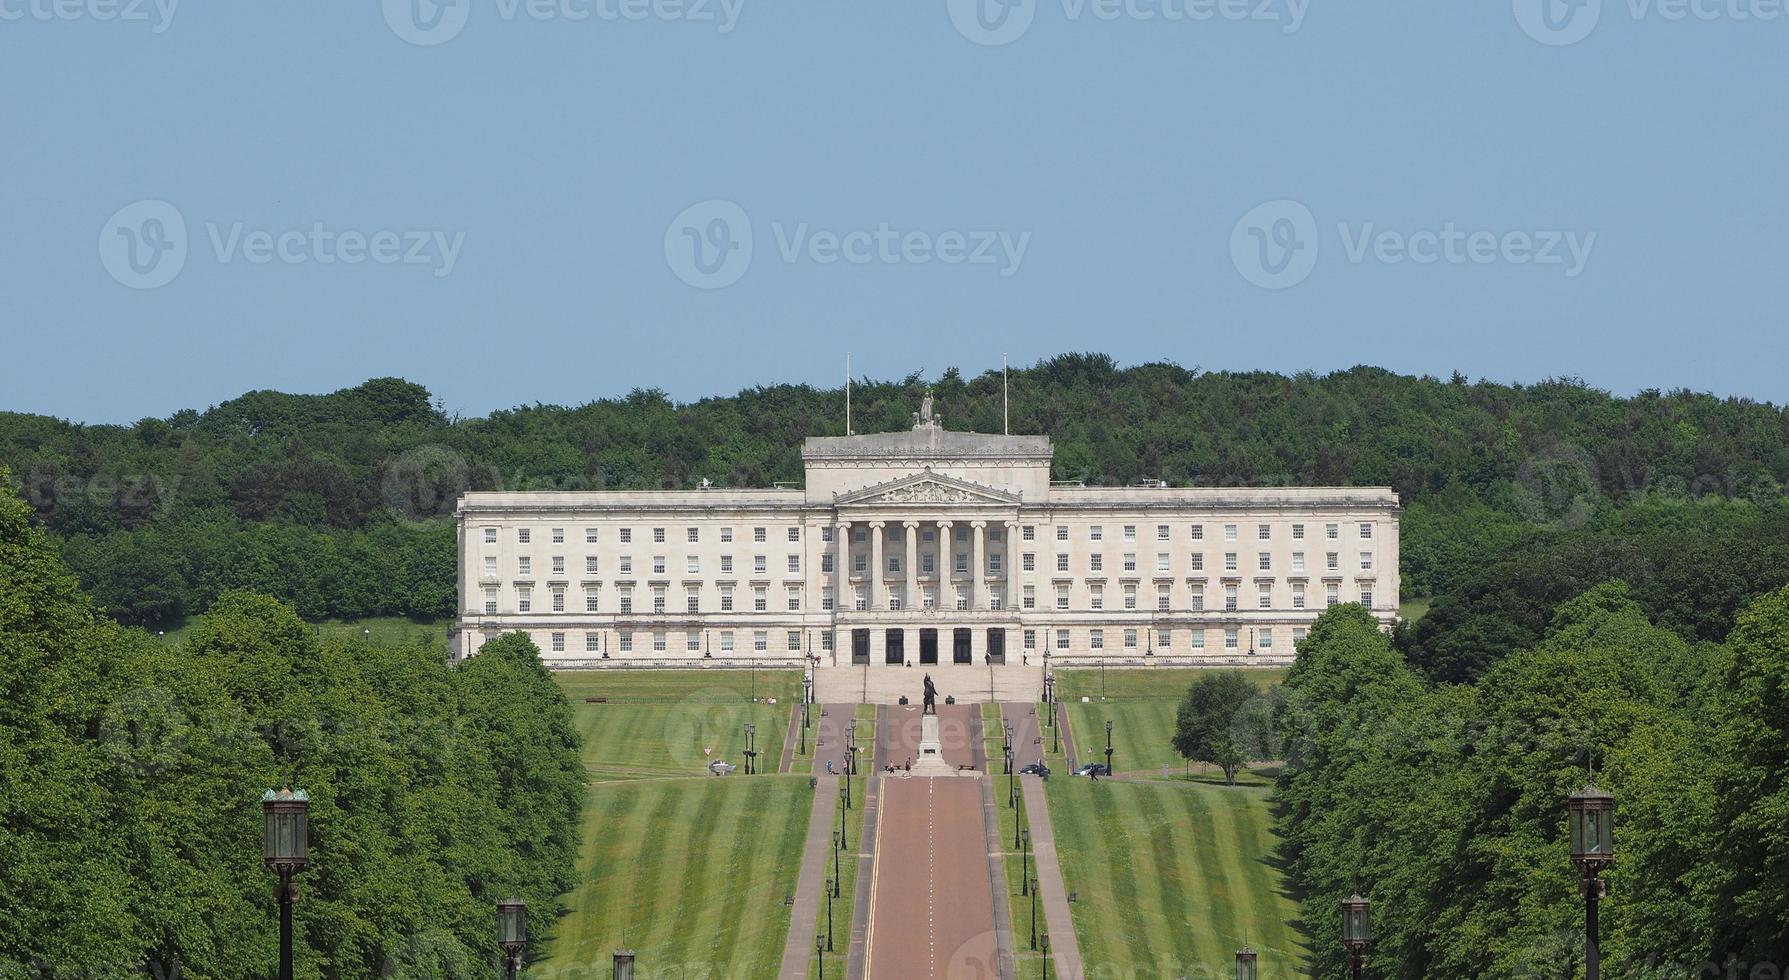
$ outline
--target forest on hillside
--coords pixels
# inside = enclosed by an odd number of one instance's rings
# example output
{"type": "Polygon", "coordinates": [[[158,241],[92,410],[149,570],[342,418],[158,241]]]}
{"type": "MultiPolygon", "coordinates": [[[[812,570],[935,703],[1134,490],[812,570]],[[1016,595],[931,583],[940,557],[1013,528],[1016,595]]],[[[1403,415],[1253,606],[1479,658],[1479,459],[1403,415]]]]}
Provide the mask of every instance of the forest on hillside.
{"type": "MultiPolygon", "coordinates": [[[[1404,597],[1435,597],[1431,613],[1397,640],[1416,667],[1437,678],[1469,679],[1504,651],[1536,640],[1556,604],[1607,577],[1622,576],[1645,611],[1685,638],[1722,640],[1744,601],[1789,581],[1789,411],[1769,403],[1674,390],[1618,397],[1572,378],[1527,385],[1407,376],[1365,366],[1323,375],[1209,372],[1165,362],[1123,367],[1104,354],[1065,354],[1011,372],[1011,431],[1048,434],[1056,445],[1054,477],[1112,485],[1157,478],[1178,486],[1389,485],[1402,494],[1404,597]]],[[[250,589],[282,598],[308,619],[395,615],[435,618],[453,615],[455,552],[449,517],[459,494],[470,489],[626,489],[764,485],[801,479],[801,439],[844,432],[844,390],[780,384],[679,404],[653,389],[568,407],[534,404],[475,418],[451,417],[420,384],[389,377],[321,396],[255,391],[217,405],[124,425],[83,425],[41,416],[0,412],[0,463],[95,600],[120,622],[143,625],[174,623],[203,612],[228,589],[250,589]]],[[[969,378],[950,367],[937,375],[853,383],[854,428],[864,433],[902,428],[927,389],[949,429],[1000,432],[1003,388],[998,370],[969,378]]]]}

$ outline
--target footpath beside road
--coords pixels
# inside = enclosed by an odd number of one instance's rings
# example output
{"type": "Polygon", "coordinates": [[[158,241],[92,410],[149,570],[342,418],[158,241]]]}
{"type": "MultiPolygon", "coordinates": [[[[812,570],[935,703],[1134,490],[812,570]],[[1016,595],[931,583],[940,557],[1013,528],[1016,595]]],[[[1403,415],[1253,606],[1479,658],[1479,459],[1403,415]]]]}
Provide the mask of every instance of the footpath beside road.
{"type": "Polygon", "coordinates": [[[813,952],[813,939],[818,923],[823,886],[832,847],[831,835],[838,798],[838,776],[818,775],[815,779],[815,793],[784,953],[778,980],[806,980],[813,952]]]}
{"type": "Polygon", "coordinates": [[[1043,778],[1028,775],[1021,777],[1022,796],[1029,825],[1035,871],[1051,945],[1050,955],[1059,976],[1066,980],[1084,980],[1085,971],[1074,930],[1053,832],[1043,778]]]}

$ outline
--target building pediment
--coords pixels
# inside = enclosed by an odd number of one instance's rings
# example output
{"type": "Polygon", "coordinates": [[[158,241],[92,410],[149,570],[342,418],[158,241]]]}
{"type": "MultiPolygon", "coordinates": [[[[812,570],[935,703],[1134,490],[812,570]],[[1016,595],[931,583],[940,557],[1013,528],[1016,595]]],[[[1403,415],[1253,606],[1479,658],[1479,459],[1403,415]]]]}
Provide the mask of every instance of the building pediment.
{"type": "Polygon", "coordinates": [[[845,493],[835,494],[835,503],[839,505],[926,504],[983,504],[1013,506],[1020,502],[1020,496],[1005,491],[927,470],[911,476],[845,493]]]}

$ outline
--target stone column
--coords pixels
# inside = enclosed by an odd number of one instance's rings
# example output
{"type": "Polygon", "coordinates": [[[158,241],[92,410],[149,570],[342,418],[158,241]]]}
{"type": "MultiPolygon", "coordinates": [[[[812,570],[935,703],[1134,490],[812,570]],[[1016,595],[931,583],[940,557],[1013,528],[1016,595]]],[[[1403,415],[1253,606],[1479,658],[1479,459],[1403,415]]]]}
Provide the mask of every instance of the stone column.
{"type": "Polygon", "coordinates": [[[905,556],[905,573],[906,595],[904,601],[904,609],[919,609],[920,601],[918,586],[918,549],[919,521],[904,521],[906,551],[905,556]]]}
{"type": "Polygon", "coordinates": [[[868,524],[871,548],[870,572],[868,590],[868,605],[871,610],[879,610],[885,607],[882,594],[884,588],[883,581],[883,543],[885,522],[873,521],[868,524]]]}
{"type": "MultiPolygon", "coordinates": [[[[850,589],[849,570],[852,526],[851,522],[841,520],[836,523],[834,534],[834,611],[835,621],[839,612],[853,608],[853,596],[850,589]]],[[[835,640],[835,656],[837,649],[835,640]]]]}
{"type": "Polygon", "coordinates": [[[1008,610],[1016,610],[1020,608],[1019,590],[1019,576],[1020,550],[1018,541],[1019,523],[1014,520],[1004,523],[1005,554],[1003,559],[1005,576],[1005,605],[1008,610]]]}
{"type": "Polygon", "coordinates": [[[986,521],[973,521],[971,523],[973,539],[973,546],[971,558],[971,576],[970,609],[975,610],[986,609],[988,605],[985,586],[986,550],[985,537],[986,521]]]}
{"type": "Polygon", "coordinates": [[[954,544],[951,538],[953,522],[948,520],[937,522],[936,600],[940,609],[954,609],[954,588],[951,581],[951,560],[954,544]],[[953,586],[949,590],[945,586],[953,586]]]}

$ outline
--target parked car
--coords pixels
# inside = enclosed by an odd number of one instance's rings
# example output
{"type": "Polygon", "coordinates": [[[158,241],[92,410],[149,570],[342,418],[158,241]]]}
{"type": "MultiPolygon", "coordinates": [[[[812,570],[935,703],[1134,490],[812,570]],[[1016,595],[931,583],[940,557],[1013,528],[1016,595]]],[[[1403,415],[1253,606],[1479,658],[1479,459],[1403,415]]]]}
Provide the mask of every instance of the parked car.
{"type": "Polygon", "coordinates": [[[1020,774],[1035,775],[1047,779],[1050,774],[1049,768],[1041,762],[1037,762],[1021,767],[1019,771],[1020,774]]]}
{"type": "Polygon", "coordinates": [[[1111,775],[1111,771],[1106,765],[1097,763],[1089,763],[1081,767],[1075,771],[1075,775],[1086,777],[1099,776],[1108,777],[1111,775]]]}
{"type": "Polygon", "coordinates": [[[722,760],[717,759],[708,764],[708,768],[713,775],[722,776],[728,775],[736,771],[737,767],[722,760]]]}

